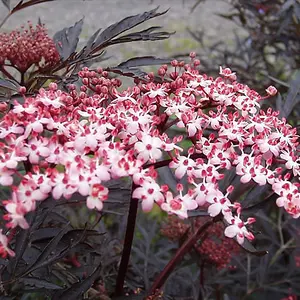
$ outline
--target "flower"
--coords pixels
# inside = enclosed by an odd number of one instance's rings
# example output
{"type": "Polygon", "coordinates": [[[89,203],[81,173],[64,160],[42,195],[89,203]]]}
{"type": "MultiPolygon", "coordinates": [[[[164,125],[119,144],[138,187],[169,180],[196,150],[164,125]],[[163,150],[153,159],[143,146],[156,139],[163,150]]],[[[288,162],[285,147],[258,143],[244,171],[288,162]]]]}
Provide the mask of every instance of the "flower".
{"type": "Polygon", "coordinates": [[[4,258],[8,257],[6,256],[8,255],[12,257],[16,256],[15,255],[14,251],[11,250],[8,246],[8,239],[6,235],[2,233],[3,231],[4,230],[0,229],[0,256],[2,256],[4,258]]]}
{"type": "Polygon", "coordinates": [[[231,217],[227,218],[227,222],[228,220],[231,225],[227,226],[224,232],[225,236],[229,237],[230,238],[236,237],[239,244],[243,244],[244,243],[244,239],[245,237],[250,241],[254,239],[254,237],[252,233],[247,230],[246,225],[256,220],[251,219],[247,219],[249,220],[247,222],[243,222],[240,218],[239,214],[238,216],[231,217]]]}
{"type": "Polygon", "coordinates": [[[167,193],[166,191],[166,202],[164,202],[161,206],[162,209],[170,214],[175,214],[181,218],[186,218],[188,217],[187,212],[189,210],[193,210],[197,208],[197,202],[190,196],[192,195],[187,194],[183,197],[181,193],[175,197],[174,198],[172,193],[168,191],[167,193]]]}
{"type": "Polygon", "coordinates": [[[140,141],[136,142],[134,146],[135,150],[138,152],[138,157],[136,157],[144,162],[146,162],[149,160],[153,161],[157,160],[162,157],[162,152],[160,148],[162,148],[162,142],[160,138],[155,136],[151,136],[151,135],[144,132],[141,134],[141,138],[140,141]]]}
{"type": "Polygon", "coordinates": [[[149,179],[143,181],[142,186],[135,189],[132,196],[134,198],[143,200],[142,201],[142,209],[147,212],[152,210],[154,202],[160,203],[164,202],[164,195],[162,194],[162,190],[160,186],[152,179],[153,180],[148,181],[149,179]]]}
{"type": "Polygon", "coordinates": [[[108,197],[108,189],[102,185],[100,184],[95,184],[91,186],[89,195],[87,198],[87,206],[89,209],[93,209],[95,208],[100,211],[103,207],[103,201],[105,201],[108,197]]]}

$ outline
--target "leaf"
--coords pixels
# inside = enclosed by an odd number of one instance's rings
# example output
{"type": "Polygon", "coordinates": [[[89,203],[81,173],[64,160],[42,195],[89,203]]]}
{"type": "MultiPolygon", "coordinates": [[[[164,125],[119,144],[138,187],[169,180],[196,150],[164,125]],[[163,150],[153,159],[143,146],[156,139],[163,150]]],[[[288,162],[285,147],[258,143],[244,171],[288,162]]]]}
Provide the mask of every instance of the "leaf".
{"type": "Polygon", "coordinates": [[[99,33],[101,30],[101,28],[97,30],[89,39],[86,45],[81,51],[79,54],[79,57],[81,57],[81,55],[86,56],[89,54],[95,43],[95,40],[99,34],[99,33]]]}
{"type": "MultiPolygon", "coordinates": [[[[268,254],[268,251],[264,250],[259,251],[246,239],[245,239],[243,244],[241,246],[239,243],[239,246],[245,250],[247,252],[251,254],[259,257],[268,254]]],[[[235,237],[234,240],[236,240],[235,237]]]]}
{"type": "Polygon", "coordinates": [[[289,88],[291,86],[289,84],[281,80],[276,78],[269,75],[267,76],[273,81],[281,85],[289,88]]]}
{"type": "Polygon", "coordinates": [[[142,31],[128,34],[112,40],[109,43],[109,45],[114,45],[114,44],[130,42],[139,41],[149,41],[149,40],[153,41],[166,39],[170,37],[170,35],[174,34],[176,32],[171,32],[171,33],[163,31],[161,32],[151,32],[162,27],[151,27],[147,29],[142,31]]]}
{"type": "Polygon", "coordinates": [[[45,280],[39,279],[41,278],[29,277],[26,277],[22,278],[18,281],[22,282],[26,285],[33,286],[39,288],[43,288],[53,290],[62,289],[62,287],[60,286],[45,280]]]}
{"type": "Polygon", "coordinates": [[[60,31],[57,32],[53,37],[54,42],[62,60],[64,61],[68,59],[75,51],[79,40],[79,36],[82,30],[83,23],[83,19],[81,19],[72,26],[68,28],[65,28],[60,31]]]}
{"type": "Polygon", "coordinates": [[[106,71],[118,74],[124,76],[138,79],[142,81],[147,81],[146,77],[147,75],[147,73],[137,68],[125,68],[113,67],[109,67],[111,68],[107,68],[106,71]]]}
{"type": "Polygon", "coordinates": [[[80,299],[84,292],[86,292],[92,285],[97,279],[100,275],[102,268],[100,264],[94,271],[91,275],[81,282],[74,284],[68,289],[66,291],[57,293],[52,299],[55,300],[65,299],[72,300],[76,300],[80,299]]]}
{"type": "Polygon", "coordinates": [[[58,234],[49,242],[40,255],[36,260],[26,271],[27,274],[40,267],[45,265],[46,260],[51,253],[55,251],[58,244],[66,232],[69,228],[69,222],[60,232],[59,234],[58,234]]]}
{"type": "Polygon", "coordinates": [[[124,62],[120,63],[117,67],[124,67],[128,68],[142,66],[158,65],[162,64],[166,64],[170,63],[171,60],[169,59],[165,59],[157,58],[153,56],[145,56],[141,57],[138,57],[132,58],[124,62]]]}
{"type": "Polygon", "coordinates": [[[283,109],[280,113],[280,116],[283,117],[287,118],[289,116],[293,109],[300,100],[300,93],[299,95],[300,89],[300,71],[298,71],[296,75],[295,79],[292,80],[290,84],[290,88],[287,95],[283,109]]]}
{"type": "Polygon", "coordinates": [[[162,167],[164,168],[160,168],[157,170],[162,181],[165,184],[169,187],[171,191],[175,192],[176,191],[176,187],[178,183],[178,179],[175,176],[173,171],[168,167],[162,167]]]}
{"type": "Polygon", "coordinates": [[[22,0],[12,9],[12,10],[10,14],[12,14],[18,11],[27,7],[35,5],[46,2],[54,1],[56,0],[30,0],[25,2],[22,0]]]}
{"type": "Polygon", "coordinates": [[[20,87],[17,83],[11,80],[7,79],[0,78],[0,88],[8,89],[13,91],[17,92],[19,91],[19,87],[20,87]]]}
{"type": "Polygon", "coordinates": [[[9,10],[10,10],[10,0],[1,0],[5,7],[9,10]]]}
{"type": "Polygon", "coordinates": [[[127,17],[122,20],[111,25],[102,32],[96,40],[95,43],[95,48],[97,48],[101,45],[102,46],[110,40],[122,33],[152,18],[165,14],[168,10],[164,11],[160,13],[155,13],[158,9],[158,7],[154,9],[153,10],[136,15],[127,17]]]}
{"type": "MultiPolygon", "coordinates": [[[[15,256],[15,257],[11,259],[12,270],[12,274],[14,274],[17,266],[25,251],[27,246],[28,246],[28,242],[29,238],[30,230],[25,229],[21,229],[17,232],[16,237],[16,242],[14,250],[16,255],[15,256]]],[[[35,217],[35,215],[34,213],[30,213],[29,222],[30,226],[32,224],[35,217]]]]}
{"type": "Polygon", "coordinates": [[[40,228],[40,229],[33,231],[31,235],[31,242],[33,242],[45,239],[50,239],[56,236],[62,230],[59,228],[40,228]]]}
{"type": "Polygon", "coordinates": [[[280,93],[278,93],[278,95],[276,99],[276,110],[279,111],[283,111],[283,102],[282,97],[280,93]]]}

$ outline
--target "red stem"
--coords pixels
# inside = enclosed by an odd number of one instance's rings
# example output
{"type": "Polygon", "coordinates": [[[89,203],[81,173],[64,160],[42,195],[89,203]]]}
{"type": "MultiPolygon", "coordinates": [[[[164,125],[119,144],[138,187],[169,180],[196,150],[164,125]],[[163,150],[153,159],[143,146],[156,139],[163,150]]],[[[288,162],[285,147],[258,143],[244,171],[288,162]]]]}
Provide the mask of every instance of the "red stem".
{"type": "Polygon", "coordinates": [[[187,254],[192,248],[197,241],[201,236],[207,229],[210,226],[216,221],[212,220],[209,220],[211,221],[207,221],[204,225],[197,229],[195,233],[184,242],[182,246],[178,249],[175,255],[169,262],[161,273],[155,281],[150,290],[150,295],[156,294],[154,293],[161,288],[176,266],[183,258],[185,254],[187,254]]]}
{"type": "MultiPolygon", "coordinates": [[[[115,292],[115,296],[122,296],[124,286],[125,278],[129,262],[130,255],[133,241],[137,213],[138,207],[138,201],[137,199],[133,199],[131,194],[131,196],[130,205],[127,220],[127,224],[124,243],[123,249],[122,256],[117,277],[115,292]]],[[[132,194],[136,186],[134,183],[132,185],[132,194]]]]}

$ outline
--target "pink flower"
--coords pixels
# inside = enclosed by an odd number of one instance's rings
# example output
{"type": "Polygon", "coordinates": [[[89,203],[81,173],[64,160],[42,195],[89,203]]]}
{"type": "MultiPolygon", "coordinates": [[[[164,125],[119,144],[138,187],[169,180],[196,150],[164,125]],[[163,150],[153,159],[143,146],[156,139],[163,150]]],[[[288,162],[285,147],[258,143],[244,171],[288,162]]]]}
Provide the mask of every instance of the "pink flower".
{"type": "Polygon", "coordinates": [[[167,193],[166,191],[166,202],[164,202],[161,206],[162,209],[170,214],[175,214],[181,218],[187,218],[188,216],[187,211],[189,210],[193,210],[197,208],[197,202],[188,194],[184,195],[186,196],[179,195],[175,197],[173,197],[172,193],[168,191],[167,193]]]}
{"type": "Polygon", "coordinates": [[[138,153],[138,159],[142,160],[142,161],[146,162],[149,160],[157,160],[162,157],[162,152],[160,148],[162,148],[162,142],[160,138],[155,136],[151,136],[151,135],[146,133],[142,133],[141,141],[135,143],[134,147],[135,149],[138,153]]]}
{"type": "Polygon", "coordinates": [[[187,172],[188,176],[190,176],[193,170],[193,169],[196,165],[195,161],[187,157],[183,156],[177,156],[171,163],[170,161],[169,167],[171,168],[175,168],[175,176],[180,179],[181,179],[187,172]]]}
{"type": "Polygon", "coordinates": [[[100,184],[94,184],[92,187],[91,185],[90,194],[87,198],[87,206],[89,209],[93,209],[95,208],[99,211],[101,211],[103,207],[103,201],[105,201],[108,197],[108,189],[100,184]]]}
{"type": "Polygon", "coordinates": [[[231,225],[227,226],[224,233],[226,237],[232,238],[236,237],[239,244],[244,244],[244,240],[245,236],[248,240],[253,241],[254,237],[252,233],[248,231],[245,225],[249,224],[254,221],[256,220],[252,219],[248,219],[248,221],[247,222],[243,222],[238,215],[227,219],[231,225]]]}
{"type": "Polygon", "coordinates": [[[24,229],[27,229],[29,226],[24,216],[28,211],[23,205],[19,198],[17,194],[14,190],[14,192],[12,192],[12,199],[3,202],[5,206],[5,208],[8,213],[3,217],[10,222],[5,225],[9,228],[14,228],[18,226],[19,226],[24,229]]]}
{"type": "Polygon", "coordinates": [[[135,189],[132,196],[134,198],[143,200],[142,201],[142,209],[147,212],[152,210],[154,202],[160,203],[164,202],[164,197],[161,191],[161,187],[153,180],[149,181],[148,180],[144,180],[142,186],[135,189]]]}
{"type": "Polygon", "coordinates": [[[210,205],[208,208],[208,212],[211,217],[215,217],[216,216],[222,212],[223,215],[231,214],[231,209],[232,205],[228,198],[224,196],[222,192],[218,190],[213,190],[215,191],[209,191],[206,197],[205,198],[206,202],[210,203],[210,205]]]}
{"type": "Polygon", "coordinates": [[[0,256],[4,258],[8,257],[6,256],[8,255],[12,257],[16,256],[15,255],[14,251],[11,250],[8,246],[8,240],[7,236],[2,233],[3,231],[4,230],[0,229],[0,256]]]}

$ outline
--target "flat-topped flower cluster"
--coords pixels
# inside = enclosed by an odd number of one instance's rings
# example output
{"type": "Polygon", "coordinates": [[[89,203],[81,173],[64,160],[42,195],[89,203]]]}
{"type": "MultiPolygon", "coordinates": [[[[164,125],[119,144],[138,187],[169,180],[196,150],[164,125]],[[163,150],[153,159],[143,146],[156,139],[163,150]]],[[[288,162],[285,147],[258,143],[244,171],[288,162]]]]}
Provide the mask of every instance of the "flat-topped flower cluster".
{"type": "MultiPolygon", "coordinates": [[[[278,196],[277,205],[283,208],[296,219],[300,214],[300,200],[299,185],[300,165],[297,130],[278,117],[278,113],[269,109],[265,112],[260,109],[260,101],[277,93],[274,87],[268,87],[266,97],[262,97],[247,86],[236,81],[236,75],[228,69],[220,69],[220,77],[214,79],[197,71],[198,61],[192,52],[190,65],[173,61],[171,72],[165,64],[158,71],[162,83],[155,83],[153,74],[148,75],[148,82],[141,81],[120,93],[120,79],[109,79],[107,72],[100,69],[93,71],[84,69],[78,73],[83,83],[79,91],[71,84],[68,93],[57,89],[57,85],[53,82],[47,90],[43,89],[34,97],[25,97],[23,105],[17,102],[1,121],[0,184],[11,187],[11,198],[1,202],[7,211],[4,217],[8,230],[19,226],[25,229],[29,226],[25,218],[27,213],[35,210],[37,203],[51,195],[54,199],[69,198],[76,193],[86,197],[86,204],[89,209],[101,210],[109,192],[104,183],[114,178],[131,177],[133,181],[133,201],[141,201],[143,211],[150,211],[155,203],[165,211],[183,218],[188,218],[188,211],[206,207],[211,218],[222,214],[227,225],[225,235],[236,239],[242,245],[245,237],[251,241],[254,237],[246,226],[254,222],[255,218],[249,218],[244,222],[241,216],[242,205],[229,199],[234,187],[229,185],[224,193],[218,187],[228,170],[234,169],[242,183],[254,182],[260,185],[269,185],[278,196]],[[177,184],[177,192],[169,190],[168,186],[159,184],[157,171],[158,167],[171,167],[178,179],[187,176],[190,189],[185,194],[182,184],[177,184]],[[170,139],[170,132],[175,126],[185,131],[181,135],[170,139]],[[191,141],[189,149],[182,149],[182,139],[191,141]],[[20,171],[23,165],[25,169],[25,174],[20,171]]],[[[1,231],[0,242],[2,255],[14,255],[8,244],[7,236],[1,231]]]]}

